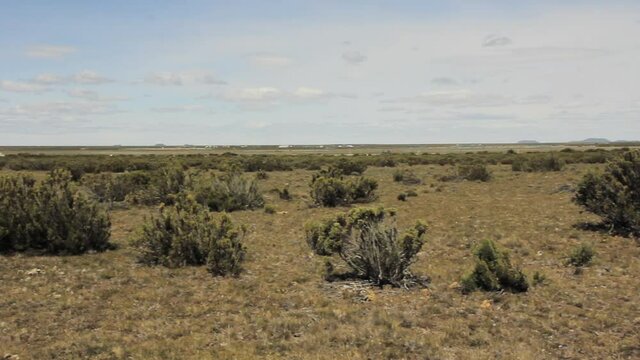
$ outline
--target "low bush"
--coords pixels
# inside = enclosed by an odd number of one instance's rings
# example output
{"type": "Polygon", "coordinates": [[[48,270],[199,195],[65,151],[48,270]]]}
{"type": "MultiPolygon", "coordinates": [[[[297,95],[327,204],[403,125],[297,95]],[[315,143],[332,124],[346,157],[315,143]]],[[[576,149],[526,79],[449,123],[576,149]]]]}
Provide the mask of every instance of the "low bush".
{"type": "Polygon", "coordinates": [[[592,246],[588,244],[581,244],[572,250],[568,257],[566,264],[571,266],[580,267],[589,265],[592,261],[594,256],[595,256],[595,252],[592,246]]]}
{"type": "Polygon", "coordinates": [[[100,202],[119,202],[124,201],[129,194],[145,189],[151,183],[151,178],[148,173],[142,172],[132,172],[120,174],[103,173],[95,174],[87,174],[82,177],[81,184],[91,191],[100,202]]]}
{"type": "Polygon", "coordinates": [[[282,200],[288,201],[292,199],[292,195],[290,193],[288,184],[287,184],[281,189],[283,190],[277,189],[276,188],[279,198],[282,200]]]}
{"type": "Polygon", "coordinates": [[[427,230],[427,226],[420,222],[399,235],[395,225],[384,223],[385,218],[395,218],[395,212],[382,209],[356,208],[349,211],[325,222],[308,224],[306,228],[307,241],[311,247],[317,254],[326,255],[337,253],[352,271],[353,276],[371,281],[377,285],[391,284],[395,286],[405,285],[413,279],[408,270],[424,243],[423,237],[427,230]]]}
{"type": "Polygon", "coordinates": [[[393,176],[393,180],[396,182],[400,182],[406,185],[418,185],[422,183],[421,179],[412,171],[408,169],[403,169],[405,170],[398,170],[394,171],[393,176]]]}
{"type": "Polygon", "coordinates": [[[588,211],[600,216],[604,225],[621,234],[640,236],[640,151],[626,153],[620,158],[609,163],[602,174],[588,173],[579,184],[574,198],[575,202],[583,207],[588,211]]]}
{"type": "Polygon", "coordinates": [[[196,200],[200,203],[207,206],[211,211],[224,211],[228,212],[260,208],[264,207],[264,200],[261,193],[258,188],[258,183],[256,179],[249,178],[236,171],[232,171],[220,176],[213,177],[206,175],[195,180],[194,191],[196,200]]]}
{"type": "Polygon", "coordinates": [[[367,170],[367,165],[361,162],[358,162],[344,158],[341,158],[332,165],[346,175],[361,175],[367,170]]]}
{"type": "Polygon", "coordinates": [[[110,232],[110,221],[105,211],[73,183],[71,174],[65,170],[53,170],[41,184],[37,184],[33,178],[22,176],[0,178],[0,251],[17,251],[36,250],[53,254],[79,254],[89,251],[102,251],[112,247],[109,242],[110,232]]]}
{"type": "Polygon", "coordinates": [[[378,185],[375,180],[365,177],[344,177],[341,170],[331,167],[326,170],[322,170],[313,176],[310,186],[311,188],[311,196],[315,204],[328,207],[332,207],[354,203],[363,203],[370,202],[376,199],[375,191],[378,185]]]}
{"type": "Polygon", "coordinates": [[[401,201],[406,201],[407,199],[407,194],[405,193],[400,193],[399,195],[398,193],[397,199],[401,201]]]}
{"type": "Polygon", "coordinates": [[[508,254],[505,250],[499,249],[493,241],[486,240],[481,242],[475,250],[476,263],[473,271],[462,278],[461,283],[463,292],[468,293],[476,290],[493,291],[505,290],[513,292],[527,292],[529,284],[526,277],[522,271],[512,266],[508,254]]]}
{"type": "Polygon", "coordinates": [[[480,181],[485,182],[491,180],[491,174],[485,165],[479,164],[475,164],[473,165],[463,165],[459,166],[458,171],[458,177],[461,179],[471,181],[480,181]]]}
{"type": "Polygon", "coordinates": [[[561,171],[566,163],[554,155],[549,156],[530,158],[517,158],[513,160],[512,165],[512,171],[523,172],[538,172],[561,171]]]}
{"type": "Polygon", "coordinates": [[[241,264],[244,259],[246,251],[242,243],[246,228],[233,225],[231,218],[224,213],[216,219],[208,209],[189,197],[182,195],[177,198],[174,206],[161,206],[158,214],[145,222],[141,229],[139,234],[132,242],[138,253],[137,257],[139,262],[148,265],[160,265],[170,267],[177,267],[193,265],[206,265],[208,271],[213,275],[219,276],[230,275],[238,275],[242,269],[241,264]]]}

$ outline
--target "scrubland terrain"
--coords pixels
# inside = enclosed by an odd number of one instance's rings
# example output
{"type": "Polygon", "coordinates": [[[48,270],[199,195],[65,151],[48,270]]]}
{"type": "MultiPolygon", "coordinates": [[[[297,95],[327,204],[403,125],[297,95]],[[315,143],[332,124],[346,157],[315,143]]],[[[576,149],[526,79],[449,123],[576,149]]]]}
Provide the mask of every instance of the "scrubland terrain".
{"type": "MultiPolygon", "coordinates": [[[[494,177],[488,182],[459,181],[443,182],[438,178],[453,171],[451,165],[417,165],[410,167],[423,183],[417,186],[393,182],[393,171],[407,166],[367,168],[365,175],[378,181],[377,200],[365,206],[395,207],[400,229],[422,218],[429,226],[425,243],[411,271],[430,278],[428,288],[409,289],[371,286],[359,281],[324,281],[324,258],[313,254],[305,241],[304,225],[308,220],[322,219],[347,209],[314,207],[309,196],[309,183],[313,170],[272,171],[259,184],[267,203],[277,210],[271,215],[262,209],[231,212],[234,223],[247,225],[245,270],[237,277],[213,277],[202,267],[167,268],[138,265],[130,241],[146,217],[154,213],[156,206],[120,206],[110,209],[113,250],[74,256],[44,256],[22,253],[0,255],[0,355],[17,355],[21,359],[528,359],[631,359],[640,357],[640,247],[636,240],[579,225],[599,220],[572,203],[572,190],[586,172],[603,167],[599,164],[571,164],[556,172],[514,172],[509,165],[488,165],[494,177]],[[530,279],[536,271],[546,278],[524,293],[486,292],[461,293],[459,279],[473,267],[472,248],[483,239],[492,239],[510,251],[512,262],[521,267],[530,279]],[[564,264],[571,250],[581,243],[591,243],[596,254],[592,265],[578,269],[564,264]],[[293,198],[287,202],[270,190],[288,185],[293,198]],[[400,202],[397,194],[412,189],[419,195],[400,202]]],[[[40,178],[44,172],[29,171],[40,178]]]]}

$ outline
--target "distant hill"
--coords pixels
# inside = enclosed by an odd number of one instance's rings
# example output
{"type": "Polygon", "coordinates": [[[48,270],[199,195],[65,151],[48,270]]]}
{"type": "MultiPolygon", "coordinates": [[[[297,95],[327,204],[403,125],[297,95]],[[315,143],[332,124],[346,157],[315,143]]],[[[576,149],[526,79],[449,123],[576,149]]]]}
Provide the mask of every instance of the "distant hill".
{"type": "Polygon", "coordinates": [[[611,141],[605,138],[589,138],[579,141],[574,141],[571,143],[595,144],[607,144],[611,143],[611,141]]]}
{"type": "Polygon", "coordinates": [[[539,142],[535,140],[521,140],[517,142],[519,143],[517,144],[539,144],[539,142]]]}

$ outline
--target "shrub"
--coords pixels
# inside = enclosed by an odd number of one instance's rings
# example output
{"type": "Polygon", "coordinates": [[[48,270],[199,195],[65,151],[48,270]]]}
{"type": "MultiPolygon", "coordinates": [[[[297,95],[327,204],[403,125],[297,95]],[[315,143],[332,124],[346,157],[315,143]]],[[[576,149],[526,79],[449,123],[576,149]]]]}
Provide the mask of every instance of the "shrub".
{"type": "Polygon", "coordinates": [[[55,170],[38,186],[31,177],[20,176],[11,178],[0,178],[0,251],[14,251],[37,250],[53,254],[79,254],[90,250],[102,251],[111,247],[108,241],[110,236],[110,223],[107,214],[83,192],[74,186],[71,174],[65,170],[55,170]]]}
{"type": "Polygon", "coordinates": [[[339,170],[346,175],[360,175],[364,173],[367,169],[367,165],[361,162],[352,161],[345,158],[341,158],[336,162],[334,163],[334,167],[339,170]]]}
{"type": "Polygon", "coordinates": [[[418,195],[418,193],[414,190],[408,190],[405,192],[407,197],[417,197],[418,195]]]}
{"type": "Polygon", "coordinates": [[[241,263],[244,259],[246,251],[242,243],[246,231],[244,227],[234,226],[229,215],[223,214],[217,219],[203,206],[195,202],[192,198],[183,195],[178,197],[174,206],[162,206],[156,216],[146,221],[137,237],[132,242],[138,253],[138,261],[147,265],[160,265],[170,267],[178,267],[192,265],[206,265],[208,271],[213,275],[219,276],[228,275],[238,275],[241,270],[241,263]]]}
{"type": "Polygon", "coordinates": [[[292,195],[290,193],[288,184],[286,184],[283,188],[282,190],[278,189],[276,189],[278,193],[278,195],[281,200],[285,200],[288,201],[292,199],[292,195]]]}
{"type": "Polygon", "coordinates": [[[407,194],[405,193],[400,193],[399,195],[398,193],[397,199],[401,201],[406,201],[407,197],[407,194]]]}
{"type": "Polygon", "coordinates": [[[477,164],[473,165],[463,165],[458,168],[458,177],[465,180],[472,181],[480,181],[485,182],[490,180],[491,175],[486,166],[481,164],[477,164]]]}
{"type": "Polygon", "coordinates": [[[256,174],[256,179],[261,180],[265,180],[269,178],[268,173],[263,170],[259,170],[256,174]]]}
{"type": "Polygon", "coordinates": [[[385,210],[382,208],[372,209],[374,208],[355,208],[346,213],[340,214],[328,220],[308,222],[305,226],[305,233],[307,242],[314,252],[319,255],[330,255],[339,252],[345,237],[350,235],[354,226],[359,226],[360,221],[366,221],[381,222],[387,216],[395,216],[395,210],[385,210]]]}
{"type": "Polygon", "coordinates": [[[117,174],[104,173],[96,174],[87,174],[82,177],[81,184],[91,191],[97,198],[101,202],[119,202],[124,201],[129,194],[142,190],[149,185],[151,179],[148,174],[141,172],[129,172],[131,173],[117,174]]]}
{"type": "Polygon", "coordinates": [[[199,179],[194,187],[195,197],[198,202],[209,207],[213,211],[223,211],[230,212],[238,210],[243,210],[261,208],[264,206],[264,200],[261,193],[258,188],[258,183],[256,179],[252,179],[242,176],[241,173],[233,171],[217,177],[204,176],[199,179]]]}
{"type": "Polygon", "coordinates": [[[400,182],[406,185],[416,185],[421,184],[422,181],[417,176],[414,172],[408,169],[403,169],[405,170],[398,170],[394,171],[393,176],[393,180],[396,182],[400,182]]]}
{"type": "Polygon", "coordinates": [[[352,177],[346,178],[342,175],[342,171],[338,169],[329,167],[331,168],[321,171],[313,175],[311,183],[311,196],[315,203],[322,206],[331,207],[353,203],[359,203],[370,202],[376,199],[375,191],[378,185],[375,180],[365,177],[352,177]]]}
{"type": "Polygon", "coordinates": [[[476,259],[476,263],[473,271],[462,278],[461,283],[463,292],[468,293],[477,290],[491,291],[506,290],[514,292],[526,292],[529,286],[526,277],[522,271],[512,267],[508,254],[505,250],[499,249],[493,241],[489,240],[485,240],[479,244],[474,253],[476,259]]]}
{"type": "Polygon", "coordinates": [[[520,157],[513,160],[512,165],[512,171],[523,172],[537,172],[560,171],[564,168],[565,162],[559,159],[553,155],[548,156],[531,158],[528,159],[520,157]]]}
{"type": "Polygon", "coordinates": [[[626,153],[617,160],[609,163],[603,174],[588,173],[579,184],[574,199],[576,203],[582,206],[588,211],[600,216],[604,225],[619,233],[640,236],[640,151],[626,153]]]}
{"type": "Polygon", "coordinates": [[[341,258],[351,269],[356,277],[366,279],[377,285],[391,284],[395,286],[403,285],[407,281],[411,281],[411,276],[408,270],[424,243],[423,237],[427,230],[427,226],[420,222],[407,230],[403,235],[399,236],[395,226],[386,224],[382,221],[388,216],[395,217],[395,212],[382,209],[355,208],[350,211],[324,223],[307,226],[307,240],[316,253],[322,248],[324,256],[337,251],[341,258]]]}
{"type": "Polygon", "coordinates": [[[276,212],[276,208],[271,205],[266,205],[264,208],[265,213],[270,214],[275,214],[276,212]]]}
{"type": "Polygon", "coordinates": [[[576,267],[580,267],[588,265],[592,262],[595,252],[592,246],[588,244],[582,244],[575,248],[574,248],[568,257],[566,264],[571,265],[576,267]]]}
{"type": "Polygon", "coordinates": [[[188,175],[182,167],[174,164],[154,171],[147,175],[146,174],[118,175],[119,176],[125,176],[125,180],[133,181],[135,183],[129,186],[132,191],[127,193],[124,200],[131,204],[138,205],[154,205],[162,203],[169,205],[173,203],[177,194],[186,189],[188,180],[188,175]]]}

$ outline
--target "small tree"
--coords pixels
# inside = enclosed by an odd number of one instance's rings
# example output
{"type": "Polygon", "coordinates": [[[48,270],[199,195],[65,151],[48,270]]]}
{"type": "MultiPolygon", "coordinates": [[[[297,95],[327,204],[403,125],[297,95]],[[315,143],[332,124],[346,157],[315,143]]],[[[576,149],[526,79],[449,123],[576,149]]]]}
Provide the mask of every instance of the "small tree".
{"type": "Polygon", "coordinates": [[[600,216],[604,224],[619,233],[640,236],[640,151],[626,152],[622,157],[608,164],[603,174],[590,173],[585,176],[578,186],[574,199],[576,203],[582,206],[588,211],[600,216]]]}

